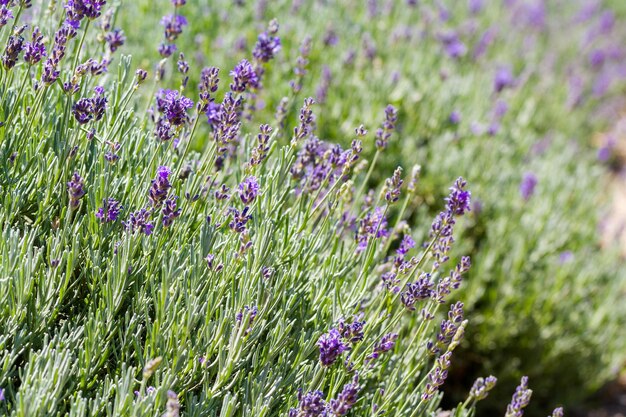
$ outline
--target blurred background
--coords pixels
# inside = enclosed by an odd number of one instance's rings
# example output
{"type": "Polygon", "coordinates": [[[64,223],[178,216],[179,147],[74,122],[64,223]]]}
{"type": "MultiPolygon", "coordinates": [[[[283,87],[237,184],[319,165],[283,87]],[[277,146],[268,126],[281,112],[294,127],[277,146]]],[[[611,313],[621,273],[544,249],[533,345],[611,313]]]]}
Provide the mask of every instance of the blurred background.
{"type": "MultiPolygon", "coordinates": [[[[162,66],[165,81],[178,86],[181,76],[174,68],[181,51],[196,75],[209,64],[225,71],[250,54],[258,35],[276,18],[283,47],[263,78],[266,87],[257,94],[251,126],[272,121],[283,96],[315,97],[317,131],[321,139],[348,145],[358,125],[374,131],[383,121],[388,103],[399,109],[398,128],[371,178],[372,184],[385,180],[399,164],[407,170],[419,163],[422,174],[419,191],[411,204],[413,229],[426,232],[448,185],[461,174],[469,181],[474,209],[461,225],[455,254],[470,254],[474,264],[460,294],[470,321],[462,352],[456,356],[445,389],[444,406],[451,407],[464,398],[475,377],[493,373],[500,381],[488,400],[479,405],[477,415],[491,415],[505,407],[520,375],[529,375],[534,394],[527,416],[546,416],[554,405],[563,405],[571,416],[625,416],[626,302],[626,268],[622,267],[626,246],[626,177],[622,169],[626,155],[626,25],[626,0],[188,0],[183,12],[187,22],[176,42],[177,50],[162,66]],[[289,82],[301,76],[301,88],[295,94],[289,82]]],[[[121,53],[133,55],[133,65],[152,71],[160,60],[159,47],[163,40],[162,16],[175,12],[170,0],[124,0],[111,22],[127,39],[121,53]]],[[[376,149],[374,142],[364,143],[364,158],[373,159],[376,149]]],[[[297,108],[286,108],[287,118],[297,118],[297,108]]]]}

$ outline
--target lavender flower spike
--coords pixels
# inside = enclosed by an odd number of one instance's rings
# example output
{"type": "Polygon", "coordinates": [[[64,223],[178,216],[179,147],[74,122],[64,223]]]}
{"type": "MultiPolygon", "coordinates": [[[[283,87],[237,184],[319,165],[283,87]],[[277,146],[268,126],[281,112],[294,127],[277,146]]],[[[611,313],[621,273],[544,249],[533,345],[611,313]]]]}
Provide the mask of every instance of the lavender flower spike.
{"type": "Polygon", "coordinates": [[[169,175],[171,174],[171,170],[165,166],[160,166],[157,171],[157,175],[155,179],[151,181],[151,186],[149,192],[149,198],[153,205],[154,206],[160,206],[167,197],[168,192],[171,187],[169,180],[169,175]]]}
{"type": "Polygon", "coordinates": [[[245,92],[248,87],[256,88],[259,86],[259,82],[258,77],[251,63],[248,60],[244,59],[240,61],[230,73],[233,78],[233,81],[230,85],[230,89],[234,92],[245,92]]]}
{"type": "Polygon", "coordinates": [[[323,366],[331,366],[336,360],[348,347],[343,343],[341,335],[337,329],[334,328],[329,331],[331,332],[321,335],[317,343],[320,354],[320,361],[323,366]]]}
{"type": "Polygon", "coordinates": [[[143,233],[147,236],[151,235],[154,228],[154,225],[149,221],[151,212],[144,208],[140,210],[132,213],[131,213],[128,221],[123,221],[122,223],[126,229],[133,233],[136,231],[143,233]]]}
{"type": "Polygon", "coordinates": [[[514,393],[511,401],[508,405],[505,417],[523,417],[523,410],[529,403],[532,394],[532,390],[528,389],[528,377],[524,376],[521,380],[520,385],[516,388],[516,392],[514,393]]]}
{"type": "Polygon", "coordinates": [[[300,388],[298,395],[298,401],[299,403],[298,408],[291,408],[288,415],[290,417],[320,417],[326,415],[326,404],[323,398],[324,396],[323,392],[319,391],[311,391],[303,394],[300,388]]]}
{"type": "Polygon", "coordinates": [[[535,188],[538,182],[537,177],[532,173],[525,173],[520,186],[520,193],[523,199],[527,201],[531,198],[534,193],[535,188]]]}
{"type": "Polygon", "coordinates": [[[108,198],[103,200],[103,205],[97,211],[95,215],[100,221],[104,223],[116,221],[122,208],[121,204],[116,200],[112,198],[108,198]]]}
{"type": "Polygon", "coordinates": [[[358,374],[354,376],[354,377],[352,382],[345,385],[340,393],[338,394],[337,399],[332,399],[329,403],[329,407],[333,416],[342,416],[346,415],[358,400],[358,394],[361,388],[358,383],[358,374]]]}
{"type": "Polygon", "coordinates": [[[561,407],[559,407],[555,409],[554,410],[551,417],[563,417],[564,415],[563,408],[561,407]]]}
{"type": "Polygon", "coordinates": [[[42,58],[47,55],[45,47],[43,41],[43,36],[40,31],[38,27],[35,27],[33,31],[32,38],[32,42],[26,42],[25,46],[24,59],[29,65],[34,65],[41,61],[42,58]]]}
{"type": "Polygon", "coordinates": [[[253,202],[259,193],[260,188],[258,183],[256,177],[250,176],[240,183],[238,189],[239,195],[242,202],[247,205],[253,202]]]}
{"type": "Polygon", "coordinates": [[[489,391],[494,388],[497,382],[497,378],[493,376],[490,376],[485,378],[478,378],[474,383],[470,391],[469,397],[477,401],[484,399],[488,396],[489,391]]]}
{"type": "Polygon", "coordinates": [[[67,182],[67,187],[70,198],[70,207],[74,209],[77,208],[80,203],[80,199],[85,195],[84,184],[83,180],[77,172],[75,172],[72,177],[71,181],[67,182]]]}

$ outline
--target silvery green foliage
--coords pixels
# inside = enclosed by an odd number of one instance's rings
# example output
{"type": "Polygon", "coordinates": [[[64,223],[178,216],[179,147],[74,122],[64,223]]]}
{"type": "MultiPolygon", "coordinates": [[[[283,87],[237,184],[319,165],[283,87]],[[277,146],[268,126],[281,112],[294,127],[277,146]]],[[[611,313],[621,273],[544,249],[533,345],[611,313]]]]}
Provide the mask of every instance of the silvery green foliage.
{"type": "MultiPolygon", "coordinates": [[[[440,406],[443,379],[462,381],[464,402],[452,411],[455,416],[471,415],[478,396],[468,375],[454,375],[454,365],[477,355],[514,389],[520,371],[532,374],[531,383],[546,384],[532,395],[554,396],[553,385],[577,378],[573,388],[594,386],[609,378],[625,351],[616,335],[625,317],[614,300],[623,290],[623,278],[610,255],[600,256],[594,245],[594,193],[599,173],[584,150],[568,145],[570,137],[588,134],[587,116],[594,103],[595,84],[606,72],[584,67],[583,57],[545,35],[545,26],[555,22],[534,12],[504,31],[492,27],[496,22],[526,15],[502,7],[445,9],[445,2],[373,2],[361,10],[350,2],[261,2],[243,7],[228,2],[140,1],[118,4],[82,0],[63,10],[61,2],[11,2],[12,16],[0,32],[5,50],[1,72],[0,202],[0,312],[0,412],[12,415],[299,415],[309,403],[328,413],[356,415],[433,415],[440,406]],[[445,229],[445,190],[460,174],[470,178],[474,208],[456,227],[464,232],[455,247],[445,229]],[[14,23],[19,17],[36,21],[48,52],[42,63],[30,67],[19,57],[20,36],[35,41],[40,36],[14,23]],[[459,293],[453,257],[469,252],[477,265],[459,293]],[[439,325],[449,306],[461,298],[468,320],[439,325]],[[422,183],[416,186],[408,174],[415,162],[424,165],[422,183]],[[569,62],[576,64],[582,81],[563,83],[569,62]],[[303,99],[324,82],[324,104],[303,99]],[[553,139],[547,152],[533,153],[549,130],[553,139]],[[526,172],[536,176],[536,186],[518,190],[526,172]],[[421,248],[396,249],[411,234],[421,248]],[[404,185],[391,175],[397,165],[405,166],[404,185]],[[271,53],[256,53],[258,41],[272,43],[271,53]],[[562,263],[560,254],[570,251],[576,263],[562,263]],[[536,345],[538,361],[523,361],[536,345]],[[535,47],[511,50],[526,39],[535,47]],[[469,347],[456,347],[465,331],[469,347]],[[363,123],[372,133],[352,132],[363,123]],[[62,18],[77,23],[60,27],[62,18]],[[320,71],[327,64],[332,78],[320,71]],[[498,42],[489,41],[493,28],[498,42]]],[[[595,13],[580,31],[608,31],[609,17],[595,13]]]]}

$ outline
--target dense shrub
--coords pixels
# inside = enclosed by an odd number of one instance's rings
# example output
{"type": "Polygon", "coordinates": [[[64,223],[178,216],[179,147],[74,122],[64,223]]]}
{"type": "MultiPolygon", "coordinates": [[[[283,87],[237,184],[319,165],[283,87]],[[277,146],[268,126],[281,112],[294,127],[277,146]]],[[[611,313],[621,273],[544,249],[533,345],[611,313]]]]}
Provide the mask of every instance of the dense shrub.
{"type": "MultiPolygon", "coordinates": [[[[2,241],[0,383],[5,399],[0,410],[15,415],[157,415],[165,410],[173,416],[181,403],[184,415],[286,415],[316,415],[329,408],[338,416],[352,407],[351,415],[431,415],[440,405],[438,387],[449,371],[447,409],[466,398],[474,378],[494,373],[501,381],[483,410],[502,409],[522,374],[530,374],[537,406],[545,413],[554,402],[574,404],[613,375],[624,359],[623,312],[624,275],[615,256],[597,249],[597,230],[600,174],[585,140],[605,119],[618,83],[620,49],[611,41],[619,38],[608,11],[572,1],[540,7],[540,3],[471,1],[455,8],[440,2],[310,2],[175,2],[147,0],[118,5],[78,0],[65,5],[10,1],[11,17],[0,33],[4,48],[2,74],[2,172],[0,176],[2,241]],[[460,238],[451,262],[436,219],[445,203],[449,214],[465,215],[456,228],[460,238]],[[462,174],[470,180],[473,204],[457,184],[446,204],[447,185],[462,174]],[[468,267],[459,255],[471,254],[473,265],[460,289],[447,298],[445,286],[458,287],[460,271],[468,267]],[[47,55],[38,63],[36,28],[40,27],[47,55]],[[466,338],[447,365],[448,356],[465,329],[466,338]],[[407,188],[416,179],[415,163],[422,166],[419,185],[407,188]]],[[[523,381],[506,415],[514,415],[530,397],[523,381]]],[[[481,381],[455,413],[465,416],[481,396],[481,381]]]]}

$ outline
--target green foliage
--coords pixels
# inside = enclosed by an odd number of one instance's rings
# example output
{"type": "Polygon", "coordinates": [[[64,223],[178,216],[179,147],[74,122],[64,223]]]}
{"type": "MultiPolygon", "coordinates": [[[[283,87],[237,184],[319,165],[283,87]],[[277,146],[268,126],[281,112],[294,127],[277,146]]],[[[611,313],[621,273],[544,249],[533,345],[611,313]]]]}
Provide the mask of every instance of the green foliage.
{"type": "MultiPolygon", "coordinates": [[[[191,66],[185,89],[176,70],[177,53],[158,64],[166,76],[154,79],[162,33],[161,16],[175,11],[169,0],[109,1],[112,26],[124,29],[128,43],[115,53],[107,75],[81,77],[76,95],[63,93],[61,86],[88,57],[109,56],[99,20],[82,25],[63,62],[60,83],[34,88],[43,68],[20,62],[13,70],[1,69],[0,194],[0,382],[7,400],[0,404],[0,413],[18,416],[55,415],[160,415],[180,400],[183,416],[284,415],[297,404],[297,390],[323,390],[326,401],[336,397],[353,375],[344,361],[349,356],[360,376],[361,397],[350,415],[374,415],[376,407],[394,415],[434,415],[439,406],[451,410],[464,400],[475,377],[494,374],[501,380],[489,398],[478,406],[478,415],[503,409],[521,375],[530,375],[535,415],[546,415],[553,404],[576,405],[615,374],[625,360],[626,342],[620,335],[626,316],[623,300],[626,276],[617,254],[598,248],[603,172],[587,142],[592,133],[607,123],[606,111],[623,85],[615,76],[607,94],[594,94],[594,85],[610,70],[597,71],[587,62],[593,49],[610,48],[624,39],[619,27],[587,44],[585,38],[598,23],[599,11],[587,22],[573,23],[584,1],[549,3],[544,27],[527,23],[524,12],[492,1],[476,16],[456,2],[424,2],[413,8],[400,1],[380,2],[375,16],[361,1],[260,1],[238,6],[232,1],[189,0],[179,11],[190,23],[175,42],[191,66]],[[427,402],[421,399],[436,359],[425,345],[436,337],[442,309],[429,300],[410,313],[381,284],[381,276],[392,268],[394,250],[405,232],[428,245],[430,221],[442,209],[446,187],[461,174],[469,181],[474,209],[458,224],[454,255],[471,255],[473,265],[455,298],[465,302],[465,338],[453,356],[442,406],[440,392],[427,402]],[[157,142],[151,108],[158,88],[179,89],[195,101],[202,66],[221,67],[216,103],[222,101],[230,80],[227,72],[243,58],[250,59],[255,40],[273,17],[279,20],[282,49],[265,68],[262,89],[245,98],[257,111],[246,109],[238,145],[216,171],[217,144],[204,115],[190,111],[192,120],[178,131],[180,146],[157,142]],[[300,192],[301,185],[289,172],[303,144],[290,144],[304,96],[320,97],[314,108],[317,137],[349,147],[358,125],[367,127],[361,158],[372,162],[351,167],[347,183],[324,181],[321,192],[300,192]],[[165,228],[156,210],[154,234],[129,233],[119,222],[150,203],[148,191],[161,165],[172,168],[172,190],[183,213],[165,228]],[[319,363],[317,341],[341,320],[362,310],[365,315],[365,339],[328,369],[319,363]],[[232,232],[230,206],[243,209],[235,189],[249,174],[258,177],[262,194],[254,201],[247,234],[232,232]],[[104,120],[80,126],[72,115],[72,106],[80,97],[90,97],[95,85],[104,85],[109,102],[104,120]],[[392,235],[369,240],[363,253],[356,253],[355,228],[380,203],[388,217],[392,235]],[[396,165],[405,167],[405,185],[412,165],[422,165],[420,183],[415,191],[404,190],[400,202],[391,206],[379,197],[396,165]],[[273,126],[269,160],[254,169],[247,166],[261,122],[273,126]],[[386,151],[377,152],[374,138],[389,103],[399,110],[397,128],[386,151]],[[289,86],[304,37],[313,39],[300,93],[289,86]],[[367,362],[375,343],[389,331],[400,335],[393,349],[372,367],[367,362]],[[118,221],[103,224],[93,215],[109,196],[125,206],[118,221]],[[67,185],[75,171],[84,178],[86,193],[77,209],[70,209],[67,185]],[[456,31],[469,50],[458,60],[447,55],[440,36],[456,31]],[[516,83],[499,93],[494,92],[494,75],[502,66],[510,66],[516,83]],[[481,58],[472,55],[486,28],[495,28],[497,36],[481,58]],[[539,179],[534,194],[525,200],[518,189],[526,172],[539,179]],[[132,76],[137,67],[150,70],[150,77],[140,87],[132,76]],[[224,183],[233,197],[218,201],[213,194],[224,183]],[[326,66],[330,74],[325,101],[319,94],[326,66]],[[285,98],[287,105],[283,124],[275,119],[276,109],[285,98]],[[141,370],[157,356],[163,361],[150,375],[141,370]],[[580,77],[580,99],[573,100],[572,76],[580,77]],[[362,192],[371,187],[376,204],[364,204],[362,192]],[[344,212],[358,217],[352,229],[344,224],[344,212]],[[509,108],[501,118],[494,116],[499,101],[509,108]],[[440,20],[440,4],[449,6],[449,19],[440,20]],[[120,158],[112,165],[104,156],[109,150],[120,158]],[[450,121],[452,111],[461,113],[460,124],[450,121]],[[185,180],[178,175],[189,165],[192,173],[185,180]],[[422,308],[438,317],[424,321],[422,308]],[[338,44],[324,44],[332,33],[338,44]]],[[[49,51],[63,14],[60,4],[35,1],[23,14],[41,27],[49,51]]],[[[416,252],[417,268],[400,278],[401,285],[432,269],[432,246],[416,252]]],[[[453,415],[472,415],[476,399],[471,396],[453,415]]],[[[4,46],[13,21],[0,31],[4,46]]],[[[436,283],[447,273],[433,270],[436,283]]]]}

